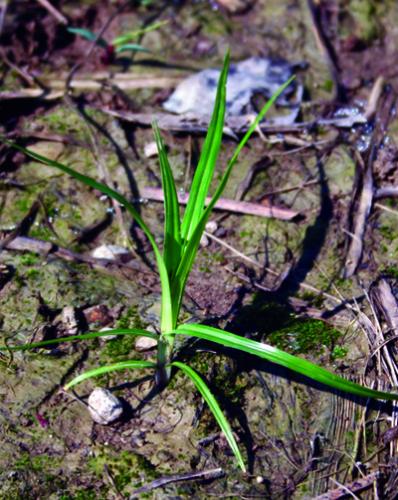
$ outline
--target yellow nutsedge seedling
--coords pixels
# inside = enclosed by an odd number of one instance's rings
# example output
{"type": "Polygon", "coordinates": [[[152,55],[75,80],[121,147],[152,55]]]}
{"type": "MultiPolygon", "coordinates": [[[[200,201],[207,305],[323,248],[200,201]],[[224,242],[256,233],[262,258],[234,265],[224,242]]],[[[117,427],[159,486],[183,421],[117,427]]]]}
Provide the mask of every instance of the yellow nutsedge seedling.
{"type": "Polygon", "coordinates": [[[118,370],[135,369],[152,370],[157,386],[161,389],[168,384],[173,368],[180,370],[191,380],[208,405],[226,438],[240,468],[245,472],[245,464],[229,423],[211,391],[201,376],[187,364],[179,360],[174,348],[174,341],[177,336],[194,337],[258,357],[289,369],[330,387],[359,397],[386,400],[398,400],[398,394],[373,390],[352,382],[308,361],[266,344],[206,325],[190,323],[179,323],[179,317],[186,284],[195,259],[206,223],[217,201],[223,192],[229,177],[241,151],[269,109],[292,81],[287,81],[268,101],[237,146],[207,207],[206,201],[212,180],[222,141],[226,104],[226,84],[229,66],[229,53],[227,53],[219,80],[217,93],[212,116],[191,187],[188,203],[181,218],[175,183],[165,147],[157,125],[153,125],[158,150],[164,197],[164,209],[165,215],[163,249],[159,249],[154,236],[136,209],[123,195],[109,187],[64,165],[15,144],[13,146],[37,161],[66,173],[88,186],[99,191],[120,203],[131,215],[146,235],[153,249],[161,284],[161,314],[159,335],[140,329],[116,329],[103,332],[94,332],[20,346],[2,347],[2,350],[26,350],[62,342],[85,340],[107,335],[123,335],[144,336],[157,339],[157,362],[133,360],[127,360],[87,371],[71,380],[64,388],[68,389],[90,378],[118,370]]]}

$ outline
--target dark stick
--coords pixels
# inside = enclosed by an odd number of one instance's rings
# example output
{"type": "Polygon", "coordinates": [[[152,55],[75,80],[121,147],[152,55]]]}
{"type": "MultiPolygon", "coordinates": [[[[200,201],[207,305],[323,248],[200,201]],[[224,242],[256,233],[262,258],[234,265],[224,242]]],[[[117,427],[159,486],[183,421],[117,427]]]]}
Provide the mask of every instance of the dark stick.
{"type": "Polygon", "coordinates": [[[379,476],[379,472],[375,472],[363,477],[358,479],[352,483],[348,484],[347,486],[343,485],[335,489],[331,490],[324,494],[317,496],[312,500],[337,500],[347,498],[349,494],[359,493],[371,487],[378,480],[379,476]]]}
{"type": "Polygon", "coordinates": [[[204,481],[217,479],[223,477],[225,473],[220,467],[215,469],[207,470],[196,472],[192,472],[181,474],[177,474],[164,477],[157,479],[146,485],[134,491],[130,497],[130,500],[132,500],[138,495],[148,492],[152,490],[166,485],[171,483],[184,481],[199,480],[204,481]]]}
{"type": "Polygon", "coordinates": [[[329,68],[334,85],[334,99],[340,102],[345,102],[345,91],[340,81],[340,72],[341,72],[336,52],[325,31],[322,25],[321,12],[321,2],[318,0],[307,0],[307,2],[313,23],[313,28],[316,39],[320,48],[324,55],[329,68]]]}

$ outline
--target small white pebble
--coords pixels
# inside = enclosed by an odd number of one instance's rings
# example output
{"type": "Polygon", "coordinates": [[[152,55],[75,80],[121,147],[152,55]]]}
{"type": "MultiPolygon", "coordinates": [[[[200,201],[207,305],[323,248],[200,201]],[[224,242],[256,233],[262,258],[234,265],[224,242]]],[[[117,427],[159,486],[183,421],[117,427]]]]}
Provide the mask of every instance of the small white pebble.
{"type": "Polygon", "coordinates": [[[213,234],[215,233],[218,228],[218,225],[216,221],[213,221],[211,220],[207,222],[205,228],[208,233],[213,234]]]}
{"type": "Polygon", "coordinates": [[[262,476],[256,476],[256,481],[259,485],[260,484],[264,483],[264,477],[262,476]]]}
{"type": "MultiPolygon", "coordinates": [[[[118,335],[115,335],[112,334],[108,335],[100,337],[100,339],[107,341],[116,339],[117,337],[118,339],[118,335]]],[[[108,331],[114,329],[109,327],[105,327],[101,329],[100,332],[103,332],[108,331]]]]}
{"type": "Polygon", "coordinates": [[[129,250],[123,247],[115,245],[102,245],[92,250],[92,257],[99,259],[114,260],[121,257],[129,254],[129,250]]]}
{"type": "Polygon", "coordinates": [[[144,145],[144,154],[146,158],[149,158],[154,157],[158,155],[158,151],[157,147],[156,142],[151,142],[144,145]]]}
{"type": "Polygon", "coordinates": [[[158,340],[143,336],[140,336],[136,338],[135,345],[135,349],[139,352],[149,350],[157,346],[157,341],[158,340]]]}
{"type": "Polygon", "coordinates": [[[203,249],[204,248],[208,246],[210,242],[208,237],[207,236],[203,234],[200,240],[200,245],[203,249]]]}
{"type": "Polygon", "coordinates": [[[95,388],[91,393],[88,399],[88,409],[93,420],[98,423],[104,425],[108,424],[118,419],[122,415],[123,411],[122,402],[108,390],[101,388],[95,388]]]}

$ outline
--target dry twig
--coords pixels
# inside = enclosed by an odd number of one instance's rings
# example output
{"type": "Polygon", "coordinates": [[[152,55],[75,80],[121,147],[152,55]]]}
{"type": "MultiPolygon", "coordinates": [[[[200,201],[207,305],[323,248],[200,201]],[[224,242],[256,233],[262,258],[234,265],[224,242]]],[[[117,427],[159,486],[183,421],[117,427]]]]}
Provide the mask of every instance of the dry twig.
{"type": "Polygon", "coordinates": [[[137,496],[168,484],[176,482],[189,481],[195,480],[196,481],[205,481],[212,480],[220,478],[224,476],[224,471],[220,468],[215,468],[217,469],[205,470],[196,472],[192,472],[181,474],[176,474],[164,477],[157,479],[146,485],[134,491],[130,497],[130,500],[134,500],[137,496]]]}
{"type": "MultiPolygon", "coordinates": [[[[256,216],[274,218],[287,221],[291,221],[298,217],[300,213],[287,208],[271,206],[263,206],[262,204],[239,201],[231,199],[220,198],[216,204],[215,209],[256,216]]],[[[144,187],[140,189],[140,193],[143,198],[155,201],[164,201],[164,194],[161,188],[144,187]]],[[[183,194],[179,193],[178,195],[179,203],[184,205],[187,204],[189,197],[188,193],[183,194]]],[[[206,200],[206,204],[210,203],[211,198],[209,196],[206,200]]]]}
{"type": "Polygon", "coordinates": [[[345,278],[349,278],[355,273],[362,255],[363,247],[363,237],[365,233],[367,219],[371,209],[373,198],[373,184],[372,161],[368,161],[366,167],[361,157],[357,154],[357,161],[363,174],[363,179],[362,188],[359,194],[358,206],[355,212],[355,217],[353,230],[351,234],[349,233],[351,237],[346,258],[344,273],[343,274],[345,278]]]}
{"type": "Polygon", "coordinates": [[[348,494],[355,498],[359,498],[354,494],[359,493],[372,487],[379,477],[379,472],[374,472],[362,478],[359,478],[355,481],[347,485],[340,485],[338,488],[331,490],[324,494],[316,497],[312,500],[339,500],[347,497],[348,494]]]}
{"type": "Polygon", "coordinates": [[[47,0],[37,0],[38,3],[43,7],[59,22],[65,25],[69,24],[68,23],[68,19],[57,9],[47,0]]]}

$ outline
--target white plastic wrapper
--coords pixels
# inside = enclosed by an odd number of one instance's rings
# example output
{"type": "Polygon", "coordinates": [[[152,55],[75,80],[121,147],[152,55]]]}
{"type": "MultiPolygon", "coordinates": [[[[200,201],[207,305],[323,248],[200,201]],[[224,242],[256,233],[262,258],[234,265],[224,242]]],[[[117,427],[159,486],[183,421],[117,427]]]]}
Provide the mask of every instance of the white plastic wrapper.
{"type": "MultiPolygon", "coordinates": [[[[293,65],[283,60],[274,60],[266,58],[253,57],[235,64],[231,64],[229,71],[227,83],[226,114],[230,116],[236,116],[256,113],[257,111],[253,105],[253,96],[260,95],[269,98],[277,91],[279,87],[289,79],[300,65],[293,65]]],[[[215,100],[218,80],[221,72],[219,69],[207,69],[188,77],[180,83],[172,94],[163,104],[164,109],[170,112],[180,114],[190,114],[202,117],[210,117],[212,112],[215,100]]],[[[296,117],[302,98],[302,85],[293,81],[277,101],[279,106],[294,109],[296,117]]]]}

